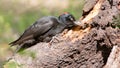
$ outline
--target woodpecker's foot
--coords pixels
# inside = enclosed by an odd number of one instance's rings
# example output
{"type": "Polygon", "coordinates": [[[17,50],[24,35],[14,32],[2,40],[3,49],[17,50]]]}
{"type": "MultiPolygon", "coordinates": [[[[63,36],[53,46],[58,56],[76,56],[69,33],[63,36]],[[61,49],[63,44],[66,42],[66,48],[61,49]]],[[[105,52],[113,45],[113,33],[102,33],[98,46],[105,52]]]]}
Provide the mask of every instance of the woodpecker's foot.
{"type": "Polygon", "coordinates": [[[52,43],[56,43],[59,42],[59,39],[57,35],[52,38],[52,39],[49,43],[49,45],[52,45],[52,43]]]}

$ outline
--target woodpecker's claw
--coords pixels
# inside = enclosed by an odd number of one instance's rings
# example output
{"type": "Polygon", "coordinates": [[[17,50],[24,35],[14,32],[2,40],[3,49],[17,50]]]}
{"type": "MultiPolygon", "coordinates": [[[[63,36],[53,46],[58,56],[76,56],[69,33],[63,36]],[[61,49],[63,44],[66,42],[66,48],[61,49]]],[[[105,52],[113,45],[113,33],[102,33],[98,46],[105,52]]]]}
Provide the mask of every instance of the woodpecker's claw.
{"type": "Polygon", "coordinates": [[[55,43],[59,42],[59,38],[56,36],[55,35],[49,43],[51,45],[53,44],[51,43],[55,43]]]}

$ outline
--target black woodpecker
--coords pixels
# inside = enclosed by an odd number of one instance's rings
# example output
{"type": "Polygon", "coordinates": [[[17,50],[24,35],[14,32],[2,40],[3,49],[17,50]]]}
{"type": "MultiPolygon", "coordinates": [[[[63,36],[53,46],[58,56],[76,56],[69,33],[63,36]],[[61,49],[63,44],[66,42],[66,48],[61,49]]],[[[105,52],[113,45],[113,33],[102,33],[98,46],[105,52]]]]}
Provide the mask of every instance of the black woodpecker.
{"type": "Polygon", "coordinates": [[[61,33],[64,29],[70,29],[77,24],[73,23],[75,22],[75,19],[72,14],[66,12],[64,13],[57,18],[53,16],[50,16],[44,17],[36,21],[35,23],[25,30],[23,34],[16,40],[10,43],[11,46],[17,45],[19,46],[28,45],[26,46],[37,44],[35,43],[42,42],[49,42],[52,38],[54,36],[57,34],[61,33]]]}

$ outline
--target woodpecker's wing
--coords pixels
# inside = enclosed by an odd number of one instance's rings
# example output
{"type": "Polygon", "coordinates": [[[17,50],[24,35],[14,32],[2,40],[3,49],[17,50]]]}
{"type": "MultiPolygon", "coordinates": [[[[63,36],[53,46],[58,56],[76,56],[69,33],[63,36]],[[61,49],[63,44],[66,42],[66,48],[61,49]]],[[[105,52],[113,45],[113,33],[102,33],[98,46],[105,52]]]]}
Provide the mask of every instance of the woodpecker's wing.
{"type": "Polygon", "coordinates": [[[18,44],[19,45],[25,41],[31,39],[32,39],[45,33],[51,29],[55,22],[51,20],[55,18],[51,18],[47,17],[45,18],[43,18],[37,21],[27,29],[25,31],[17,40],[10,43],[10,45],[17,45],[18,44]]]}

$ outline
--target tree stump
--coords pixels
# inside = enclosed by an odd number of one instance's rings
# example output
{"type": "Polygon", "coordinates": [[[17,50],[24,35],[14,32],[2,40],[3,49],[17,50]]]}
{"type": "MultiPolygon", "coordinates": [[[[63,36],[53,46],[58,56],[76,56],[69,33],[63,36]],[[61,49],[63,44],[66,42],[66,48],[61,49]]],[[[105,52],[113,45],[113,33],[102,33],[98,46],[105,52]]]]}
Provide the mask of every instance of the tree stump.
{"type": "Polygon", "coordinates": [[[75,27],[72,29],[68,31],[64,31],[64,32],[60,34],[55,36],[55,37],[59,38],[59,41],[56,41],[55,38],[50,46],[49,43],[41,42],[19,53],[14,56],[13,59],[9,60],[4,66],[4,68],[9,68],[9,66],[11,63],[15,66],[19,68],[119,68],[120,66],[120,46],[119,48],[120,42],[120,29],[118,28],[113,28],[116,26],[112,23],[114,23],[114,19],[115,17],[116,19],[120,12],[120,0],[86,0],[83,10],[83,14],[79,21],[80,21],[79,26],[75,27]]]}

